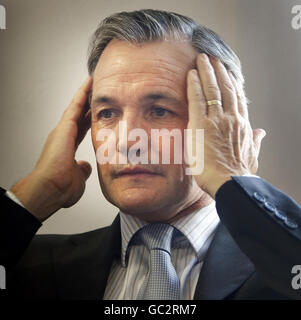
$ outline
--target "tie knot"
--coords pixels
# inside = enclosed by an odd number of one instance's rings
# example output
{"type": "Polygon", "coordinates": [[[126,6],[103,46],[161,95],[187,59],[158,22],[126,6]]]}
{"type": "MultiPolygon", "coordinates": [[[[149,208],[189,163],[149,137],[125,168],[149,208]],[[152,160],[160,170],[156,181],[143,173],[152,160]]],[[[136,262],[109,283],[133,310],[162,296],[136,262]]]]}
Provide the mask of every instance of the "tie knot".
{"type": "Polygon", "coordinates": [[[153,223],[155,224],[151,224],[147,225],[140,230],[140,238],[144,244],[149,250],[158,249],[164,250],[169,252],[170,254],[172,235],[173,235],[174,227],[170,225],[162,223],[153,223]]]}

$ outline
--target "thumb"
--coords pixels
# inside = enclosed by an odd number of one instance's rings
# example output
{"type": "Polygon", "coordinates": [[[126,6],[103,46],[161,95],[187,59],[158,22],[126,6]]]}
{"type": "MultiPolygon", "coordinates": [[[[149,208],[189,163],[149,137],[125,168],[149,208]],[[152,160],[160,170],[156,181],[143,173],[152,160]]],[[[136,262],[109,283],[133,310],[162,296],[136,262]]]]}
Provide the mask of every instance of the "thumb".
{"type": "Polygon", "coordinates": [[[85,179],[87,180],[89,177],[92,171],[92,168],[90,164],[88,163],[90,162],[84,161],[77,161],[77,163],[80,169],[84,175],[85,179]]]}
{"type": "Polygon", "coordinates": [[[260,150],[262,140],[266,135],[266,131],[262,129],[258,128],[253,130],[253,139],[257,155],[257,157],[258,157],[260,150]]]}

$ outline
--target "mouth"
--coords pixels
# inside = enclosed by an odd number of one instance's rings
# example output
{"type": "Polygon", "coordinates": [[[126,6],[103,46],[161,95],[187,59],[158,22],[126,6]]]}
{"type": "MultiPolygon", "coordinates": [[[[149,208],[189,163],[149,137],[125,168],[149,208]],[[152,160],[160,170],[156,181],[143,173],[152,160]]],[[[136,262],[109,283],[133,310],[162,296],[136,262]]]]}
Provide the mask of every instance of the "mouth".
{"type": "Polygon", "coordinates": [[[158,176],[159,174],[152,171],[151,170],[140,167],[134,166],[136,167],[132,167],[126,168],[118,172],[117,177],[143,177],[141,176],[146,177],[158,176]]]}

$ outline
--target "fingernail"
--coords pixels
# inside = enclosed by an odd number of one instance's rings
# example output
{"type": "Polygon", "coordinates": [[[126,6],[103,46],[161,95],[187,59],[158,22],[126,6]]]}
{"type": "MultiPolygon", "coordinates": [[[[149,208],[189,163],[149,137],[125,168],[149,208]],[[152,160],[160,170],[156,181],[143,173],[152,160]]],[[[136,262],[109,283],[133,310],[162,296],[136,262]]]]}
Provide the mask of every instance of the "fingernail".
{"type": "Polygon", "coordinates": [[[191,77],[195,80],[199,80],[199,78],[198,71],[195,69],[191,69],[190,71],[191,77]]]}
{"type": "Polygon", "coordinates": [[[208,59],[208,57],[206,53],[200,53],[199,56],[200,58],[207,61],[208,59]]]}

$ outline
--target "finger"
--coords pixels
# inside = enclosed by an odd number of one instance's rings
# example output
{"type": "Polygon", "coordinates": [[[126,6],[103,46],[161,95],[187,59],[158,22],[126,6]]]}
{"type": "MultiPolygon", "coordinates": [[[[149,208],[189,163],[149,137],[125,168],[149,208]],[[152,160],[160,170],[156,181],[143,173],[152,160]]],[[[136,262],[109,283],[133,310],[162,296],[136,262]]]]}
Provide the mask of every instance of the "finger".
{"type": "MultiPolygon", "coordinates": [[[[207,55],[202,53],[203,54],[198,55],[197,60],[197,65],[199,74],[201,81],[201,83],[205,97],[206,101],[217,100],[221,101],[221,95],[216,78],[214,70],[211,64],[207,55]]],[[[215,104],[212,105],[207,107],[207,113],[209,117],[219,115],[223,110],[222,106],[215,104]]]]}
{"type": "Polygon", "coordinates": [[[77,163],[80,169],[84,176],[85,180],[87,180],[91,174],[92,170],[92,168],[88,161],[84,161],[80,160],[82,161],[77,161],[77,163]]]}
{"type": "Polygon", "coordinates": [[[214,57],[210,57],[210,60],[215,72],[217,80],[218,85],[221,93],[222,103],[223,108],[225,112],[234,114],[238,113],[237,103],[236,92],[231,80],[225,67],[221,62],[221,61],[214,57]]]}
{"type": "Polygon", "coordinates": [[[254,129],[253,132],[253,140],[256,152],[256,155],[258,158],[261,146],[262,139],[266,136],[266,134],[265,130],[261,129],[254,129]]]}
{"type": "Polygon", "coordinates": [[[87,105],[88,98],[92,84],[92,77],[88,77],[81,87],[80,87],[76,93],[69,106],[65,111],[62,118],[63,121],[68,120],[78,121],[84,112],[87,105]]]}
{"type": "Polygon", "coordinates": [[[244,93],[243,87],[240,85],[238,85],[237,81],[234,77],[232,73],[229,71],[228,70],[229,78],[230,78],[236,93],[238,110],[241,116],[247,120],[249,119],[248,113],[247,100],[244,93]]]}
{"type": "Polygon", "coordinates": [[[91,89],[88,94],[88,98],[85,104],[84,110],[79,119],[77,123],[78,125],[78,132],[76,142],[76,146],[78,146],[82,141],[86,135],[91,126],[91,110],[90,106],[91,96],[91,89]]]}
{"type": "Polygon", "coordinates": [[[204,95],[203,91],[198,74],[197,69],[193,69],[188,72],[187,79],[187,93],[189,113],[189,119],[190,121],[193,117],[197,115],[206,116],[207,111],[205,95],[204,95]]]}
{"type": "Polygon", "coordinates": [[[76,140],[76,149],[85,137],[87,133],[91,126],[91,111],[88,111],[83,119],[80,120],[78,124],[78,132],[76,140]]]}

